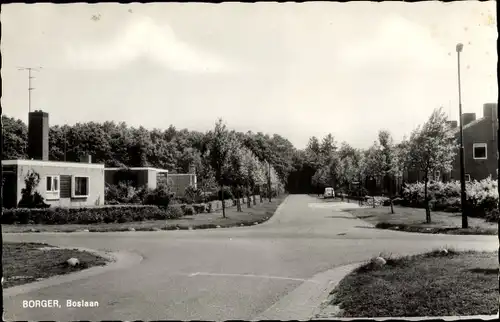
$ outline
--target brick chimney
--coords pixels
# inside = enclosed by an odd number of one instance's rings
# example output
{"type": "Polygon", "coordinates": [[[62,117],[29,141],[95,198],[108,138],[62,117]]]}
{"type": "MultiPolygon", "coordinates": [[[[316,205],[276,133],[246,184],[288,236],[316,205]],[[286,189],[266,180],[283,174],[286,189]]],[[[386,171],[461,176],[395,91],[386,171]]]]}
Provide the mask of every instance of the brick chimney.
{"type": "Polygon", "coordinates": [[[80,162],[83,163],[92,163],[92,156],[90,155],[85,155],[81,157],[80,158],[80,162]]]}
{"type": "Polygon", "coordinates": [[[462,118],[463,126],[464,126],[476,120],[476,114],[474,113],[464,113],[462,114],[462,118]]]}
{"type": "Polygon", "coordinates": [[[487,103],[483,105],[483,117],[487,119],[496,119],[498,114],[498,108],[497,103],[487,103]]]}
{"type": "Polygon", "coordinates": [[[30,159],[48,161],[49,159],[49,114],[40,110],[37,110],[29,113],[28,136],[28,158],[30,159]]]}

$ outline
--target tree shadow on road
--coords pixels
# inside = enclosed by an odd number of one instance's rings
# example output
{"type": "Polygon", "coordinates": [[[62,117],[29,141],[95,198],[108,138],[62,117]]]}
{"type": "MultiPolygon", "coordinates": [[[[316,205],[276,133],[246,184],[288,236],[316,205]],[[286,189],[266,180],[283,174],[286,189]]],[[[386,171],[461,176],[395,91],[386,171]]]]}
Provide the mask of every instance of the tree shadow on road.
{"type": "Polygon", "coordinates": [[[354,220],[359,218],[344,216],[327,216],[324,218],[340,219],[345,219],[354,220]]]}
{"type": "Polygon", "coordinates": [[[360,217],[341,216],[337,216],[331,215],[333,216],[326,216],[326,218],[330,218],[337,219],[335,218],[342,219],[348,219],[355,220],[367,218],[372,217],[374,216],[372,215],[360,217]]]}

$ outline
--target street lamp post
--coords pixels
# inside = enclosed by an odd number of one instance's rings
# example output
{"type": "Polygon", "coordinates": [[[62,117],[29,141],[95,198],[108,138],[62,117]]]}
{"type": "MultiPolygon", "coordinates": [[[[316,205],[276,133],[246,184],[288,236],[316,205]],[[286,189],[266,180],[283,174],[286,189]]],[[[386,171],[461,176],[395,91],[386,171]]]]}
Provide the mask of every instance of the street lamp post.
{"type": "Polygon", "coordinates": [[[271,165],[269,161],[267,162],[268,164],[268,197],[270,203],[272,198],[271,179],[271,165]]]}
{"type": "Polygon", "coordinates": [[[466,209],[466,198],[465,175],[464,148],[463,137],[463,123],[462,112],[461,89],[460,66],[460,54],[463,48],[463,44],[459,43],[456,47],[457,54],[458,68],[458,83],[459,105],[459,115],[460,129],[459,127],[460,135],[460,170],[461,192],[461,198],[462,220],[462,228],[468,228],[468,223],[466,209]]]}

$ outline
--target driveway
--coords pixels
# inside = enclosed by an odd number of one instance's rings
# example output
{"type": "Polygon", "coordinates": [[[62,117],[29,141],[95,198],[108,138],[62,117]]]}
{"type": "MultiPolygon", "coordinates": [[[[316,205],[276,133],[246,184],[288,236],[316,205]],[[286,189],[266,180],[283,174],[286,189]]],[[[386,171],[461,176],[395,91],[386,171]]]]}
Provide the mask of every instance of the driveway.
{"type": "Polygon", "coordinates": [[[130,252],[142,256],[142,261],[130,266],[96,275],[11,296],[4,297],[5,315],[6,320],[184,320],[250,320],[256,318],[297,287],[316,282],[314,276],[336,267],[364,261],[382,252],[400,255],[421,253],[439,247],[450,247],[494,251],[498,249],[497,236],[480,236],[426,235],[385,230],[377,230],[343,210],[357,205],[338,202],[327,202],[305,195],[292,195],[287,198],[274,216],[267,222],[257,226],[207,230],[109,233],[70,233],[4,234],[4,241],[44,242],[52,245],[89,248],[99,250],[130,252]],[[22,308],[23,300],[41,300],[58,299],[62,308],[22,308]],[[75,300],[98,301],[99,306],[91,308],[65,308],[67,299],[75,300]]]}

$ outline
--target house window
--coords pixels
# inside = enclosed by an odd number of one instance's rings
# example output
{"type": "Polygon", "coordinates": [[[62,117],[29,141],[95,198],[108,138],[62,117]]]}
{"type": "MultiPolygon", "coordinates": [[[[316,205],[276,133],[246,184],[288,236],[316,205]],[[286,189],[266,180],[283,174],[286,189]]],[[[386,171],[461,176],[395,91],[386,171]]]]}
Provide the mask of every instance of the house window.
{"type": "Polygon", "coordinates": [[[46,179],[46,199],[49,200],[56,200],[60,198],[59,180],[59,176],[47,176],[46,179]]]}
{"type": "Polygon", "coordinates": [[[72,197],[75,198],[88,197],[89,193],[89,177],[81,176],[73,176],[72,179],[72,197]]]}
{"type": "Polygon", "coordinates": [[[435,170],[434,177],[434,181],[440,181],[440,179],[441,175],[439,170],[437,170],[436,172],[435,170]]]}
{"type": "Polygon", "coordinates": [[[470,174],[465,174],[465,180],[466,182],[470,182],[471,180],[470,174]]]}
{"type": "Polygon", "coordinates": [[[487,159],[487,147],[486,143],[474,143],[473,146],[473,158],[476,159],[487,159]]]}

